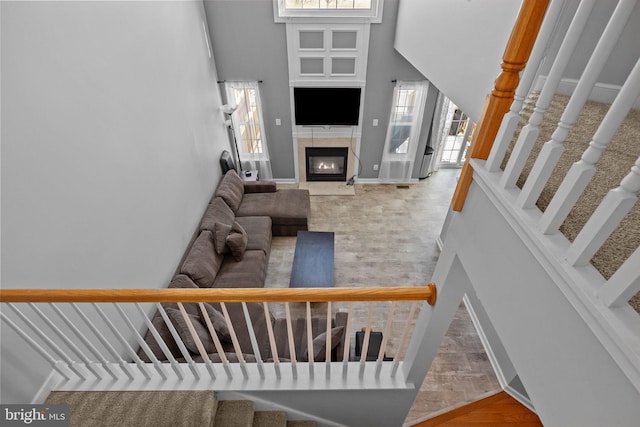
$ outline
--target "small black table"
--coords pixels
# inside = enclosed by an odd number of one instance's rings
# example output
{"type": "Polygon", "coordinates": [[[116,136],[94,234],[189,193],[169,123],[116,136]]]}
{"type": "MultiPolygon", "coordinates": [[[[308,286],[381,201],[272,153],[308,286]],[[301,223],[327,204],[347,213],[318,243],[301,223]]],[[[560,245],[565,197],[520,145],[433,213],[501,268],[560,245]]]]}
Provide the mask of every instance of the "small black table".
{"type": "Polygon", "coordinates": [[[289,286],[293,288],[334,287],[334,232],[320,232],[298,231],[291,276],[289,286]]]}

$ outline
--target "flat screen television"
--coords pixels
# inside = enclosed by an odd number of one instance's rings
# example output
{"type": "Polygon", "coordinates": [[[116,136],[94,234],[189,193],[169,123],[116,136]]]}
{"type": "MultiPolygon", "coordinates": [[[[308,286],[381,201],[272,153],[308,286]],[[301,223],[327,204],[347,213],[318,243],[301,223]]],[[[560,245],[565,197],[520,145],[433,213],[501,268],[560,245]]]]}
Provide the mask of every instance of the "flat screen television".
{"type": "Polygon", "coordinates": [[[296,87],[294,90],[294,101],[295,121],[296,125],[309,126],[354,126],[358,125],[360,108],[361,88],[338,88],[296,87]]]}

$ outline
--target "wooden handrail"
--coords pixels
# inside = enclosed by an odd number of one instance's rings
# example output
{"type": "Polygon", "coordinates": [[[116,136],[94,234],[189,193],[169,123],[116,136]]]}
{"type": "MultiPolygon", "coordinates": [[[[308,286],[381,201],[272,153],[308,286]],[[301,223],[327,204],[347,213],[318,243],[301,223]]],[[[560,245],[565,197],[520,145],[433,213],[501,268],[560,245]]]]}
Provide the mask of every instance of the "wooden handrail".
{"type": "Polygon", "coordinates": [[[67,303],[118,302],[122,303],[143,302],[261,302],[308,302],[393,301],[407,301],[426,300],[431,306],[435,304],[437,297],[436,285],[430,282],[427,286],[407,287],[365,287],[343,288],[203,288],[121,289],[0,289],[0,302],[9,303],[23,303],[27,302],[40,303],[46,302],[67,303]]]}
{"type": "Polygon", "coordinates": [[[478,129],[470,148],[455,191],[452,202],[453,211],[461,211],[464,205],[467,193],[472,182],[473,172],[468,160],[474,158],[486,160],[488,157],[497,134],[504,115],[508,112],[514,97],[516,88],[519,82],[519,73],[524,69],[534,45],[548,5],[549,0],[524,0],[505,50],[501,66],[502,72],[496,80],[493,90],[485,103],[481,117],[478,123],[478,129]]]}

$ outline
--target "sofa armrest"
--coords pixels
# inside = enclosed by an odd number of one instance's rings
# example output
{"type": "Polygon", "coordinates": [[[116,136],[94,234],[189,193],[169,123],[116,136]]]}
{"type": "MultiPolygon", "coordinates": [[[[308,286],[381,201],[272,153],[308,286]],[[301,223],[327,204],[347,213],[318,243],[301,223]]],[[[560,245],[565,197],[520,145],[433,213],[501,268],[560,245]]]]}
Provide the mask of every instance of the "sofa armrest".
{"type": "Polygon", "coordinates": [[[269,181],[266,180],[262,181],[248,181],[244,182],[244,193],[261,193],[276,192],[276,183],[273,181],[269,181]]]}
{"type": "MultiPolygon", "coordinates": [[[[335,316],[335,326],[338,327],[342,326],[345,328],[341,339],[335,350],[336,352],[336,361],[343,361],[345,342],[346,336],[351,332],[346,329],[347,325],[348,317],[348,312],[337,312],[335,316]]],[[[349,350],[349,360],[351,360],[351,355],[349,350]]]]}

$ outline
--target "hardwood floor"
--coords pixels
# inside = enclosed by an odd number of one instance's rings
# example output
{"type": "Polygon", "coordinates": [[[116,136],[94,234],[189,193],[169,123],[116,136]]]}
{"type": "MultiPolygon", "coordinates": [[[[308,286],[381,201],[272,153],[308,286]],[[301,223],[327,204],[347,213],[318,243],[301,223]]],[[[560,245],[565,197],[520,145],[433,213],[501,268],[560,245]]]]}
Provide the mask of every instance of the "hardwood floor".
{"type": "MultiPolygon", "coordinates": [[[[436,240],[440,233],[451,199],[459,171],[452,169],[441,169],[419,183],[406,186],[364,184],[355,186],[355,196],[311,196],[310,231],[333,231],[335,235],[335,287],[372,286],[412,286],[429,283],[439,255],[436,240]]],[[[501,390],[466,309],[461,305],[441,345],[440,351],[435,359],[407,418],[407,423],[422,419],[434,413],[474,401],[488,392],[501,390]]],[[[274,237],[266,281],[266,287],[288,287],[295,246],[295,237],[274,237]]],[[[391,337],[399,337],[409,311],[409,303],[397,309],[391,337]]],[[[357,330],[366,325],[368,305],[355,306],[353,328],[357,330]]],[[[384,302],[376,305],[377,320],[374,324],[374,330],[384,330],[384,302]]],[[[324,314],[327,306],[313,303],[312,310],[315,314],[324,314]]],[[[398,350],[397,343],[392,339],[386,355],[394,355],[398,350]]],[[[269,306],[275,315],[284,315],[282,308],[269,306]]],[[[294,316],[305,307],[291,307],[294,316]]],[[[347,307],[334,304],[335,311],[347,307]]]]}
{"type": "Polygon", "coordinates": [[[437,426],[452,427],[494,426],[509,427],[507,426],[520,427],[541,427],[543,425],[537,415],[521,404],[505,392],[500,392],[487,397],[419,423],[413,425],[412,427],[433,427],[437,426]]]}

